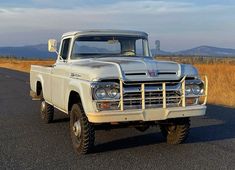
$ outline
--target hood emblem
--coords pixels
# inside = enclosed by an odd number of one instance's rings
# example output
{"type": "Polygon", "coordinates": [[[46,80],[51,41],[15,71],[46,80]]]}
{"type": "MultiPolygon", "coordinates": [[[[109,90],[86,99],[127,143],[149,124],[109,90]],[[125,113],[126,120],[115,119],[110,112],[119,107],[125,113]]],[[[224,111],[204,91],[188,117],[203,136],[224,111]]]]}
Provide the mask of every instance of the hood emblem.
{"type": "Polygon", "coordinates": [[[156,70],[148,70],[148,73],[150,77],[154,77],[158,76],[158,71],[156,70]]]}

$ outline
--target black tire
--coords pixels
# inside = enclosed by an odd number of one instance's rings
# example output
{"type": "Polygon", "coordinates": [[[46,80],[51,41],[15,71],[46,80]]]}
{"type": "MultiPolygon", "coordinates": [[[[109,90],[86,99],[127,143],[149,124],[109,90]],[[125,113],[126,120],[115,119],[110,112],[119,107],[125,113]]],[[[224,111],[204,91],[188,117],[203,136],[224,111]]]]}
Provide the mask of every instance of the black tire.
{"type": "Polygon", "coordinates": [[[41,102],[41,112],[40,110],[41,119],[46,123],[51,123],[53,121],[54,113],[54,107],[46,102],[46,101],[42,99],[41,102]]]}
{"type": "Polygon", "coordinates": [[[95,137],[95,131],[93,126],[88,120],[82,108],[83,107],[78,104],[73,104],[70,114],[70,133],[72,141],[73,146],[77,154],[81,155],[86,154],[90,152],[94,145],[95,137]]]}
{"type": "Polygon", "coordinates": [[[166,140],[168,144],[179,144],[184,142],[187,138],[189,133],[190,127],[190,119],[188,118],[178,118],[176,119],[171,119],[164,121],[160,122],[160,128],[163,136],[166,140]]]}
{"type": "Polygon", "coordinates": [[[43,97],[43,92],[42,89],[39,96],[41,101],[40,112],[41,119],[46,123],[51,123],[53,121],[54,113],[54,107],[46,102],[43,97]]]}

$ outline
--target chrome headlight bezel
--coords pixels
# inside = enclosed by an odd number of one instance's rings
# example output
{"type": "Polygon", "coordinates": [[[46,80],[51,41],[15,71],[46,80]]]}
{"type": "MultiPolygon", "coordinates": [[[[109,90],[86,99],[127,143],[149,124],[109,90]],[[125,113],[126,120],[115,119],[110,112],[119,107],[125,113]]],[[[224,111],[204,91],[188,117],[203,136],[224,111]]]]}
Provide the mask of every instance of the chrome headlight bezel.
{"type": "Polygon", "coordinates": [[[110,100],[119,99],[120,97],[120,91],[119,84],[114,82],[94,82],[96,83],[92,83],[91,86],[92,92],[92,96],[94,100],[110,100]],[[102,91],[106,94],[102,96],[97,95],[97,92],[101,91],[99,90],[104,90],[102,91]]]}

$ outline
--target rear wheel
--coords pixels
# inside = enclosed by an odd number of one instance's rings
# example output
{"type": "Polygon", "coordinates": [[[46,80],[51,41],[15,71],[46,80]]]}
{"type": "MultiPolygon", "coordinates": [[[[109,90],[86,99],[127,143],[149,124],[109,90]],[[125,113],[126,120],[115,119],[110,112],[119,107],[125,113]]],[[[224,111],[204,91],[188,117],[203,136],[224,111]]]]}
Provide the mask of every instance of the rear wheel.
{"type": "Polygon", "coordinates": [[[82,108],[79,104],[73,104],[70,114],[70,132],[73,146],[76,151],[79,155],[89,153],[91,150],[94,144],[95,136],[95,131],[93,126],[88,120],[82,108]]]}
{"type": "Polygon", "coordinates": [[[43,97],[43,93],[41,90],[40,96],[39,94],[41,100],[40,113],[41,119],[46,123],[51,123],[53,121],[54,113],[54,107],[46,102],[43,97]]]}
{"type": "Polygon", "coordinates": [[[43,99],[41,102],[41,113],[40,111],[41,119],[46,123],[51,123],[53,121],[54,113],[54,108],[53,106],[49,104],[43,99]]]}
{"type": "Polygon", "coordinates": [[[166,140],[168,144],[179,144],[184,142],[187,138],[189,133],[190,127],[190,119],[188,118],[178,118],[176,119],[171,119],[163,121],[160,122],[160,127],[162,134],[166,140]]]}

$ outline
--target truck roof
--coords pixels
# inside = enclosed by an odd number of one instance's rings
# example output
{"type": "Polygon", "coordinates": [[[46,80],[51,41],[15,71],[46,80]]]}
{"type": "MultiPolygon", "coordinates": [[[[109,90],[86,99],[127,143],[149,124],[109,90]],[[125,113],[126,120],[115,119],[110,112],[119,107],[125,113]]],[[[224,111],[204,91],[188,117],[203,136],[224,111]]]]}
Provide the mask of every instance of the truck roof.
{"type": "Polygon", "coordinates": [[[106,29],[100,30],[102,29],[98,29],[94,30],[89,30],[77,31],[67,32],[62,35],[62,38],[69,36],[74,36],[91,35],[102,35],[100,36],[105,35],[103,36],[108,35],[121,35],[126,36],[124,35],[134,36],[138,36],[147,38],[148,34],[144,32],[139,31],[125,30],[118,30],[106,29]]]}

